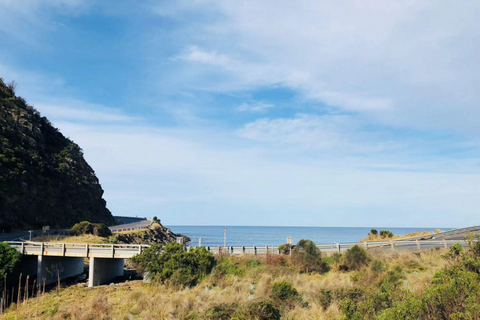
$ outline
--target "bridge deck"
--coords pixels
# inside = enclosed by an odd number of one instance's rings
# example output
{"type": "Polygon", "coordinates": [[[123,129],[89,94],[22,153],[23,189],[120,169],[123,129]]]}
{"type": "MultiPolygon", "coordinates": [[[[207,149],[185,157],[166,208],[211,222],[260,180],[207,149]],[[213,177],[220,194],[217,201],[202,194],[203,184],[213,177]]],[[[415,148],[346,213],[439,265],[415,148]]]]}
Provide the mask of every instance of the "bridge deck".
{"type": "MultiPolygon", "coordinates": [[[[52,256],[74,257],[97,258],[112,258],[127,259],[131,258],[135,255],[141,253],[143,249],[150,247],[149,245],[125,244],[82,244],[60,243],[20,242],[9,242],[9,244],[25,255],[52,256]]],[[[447,248],[456,243],[460,243],[464,246],[468,246],[468,242],[461,240],[397,240],[393,241],[372,242],[333,244],[322,244],[317,246],[321,251],[328,252],[338,252],[347,250],[356,245],[360,246],[367,250],[389,249],[394,250],[412,250],[429,249],[437,247],[447,248]]],[[[250,254],[254,255],[279,254],[278,246],[206,246],[207,251],[217,254],[228,254],[235,255],[250,254]]],[[[187,247],[188,250],[193,247],[187,247]]]]}

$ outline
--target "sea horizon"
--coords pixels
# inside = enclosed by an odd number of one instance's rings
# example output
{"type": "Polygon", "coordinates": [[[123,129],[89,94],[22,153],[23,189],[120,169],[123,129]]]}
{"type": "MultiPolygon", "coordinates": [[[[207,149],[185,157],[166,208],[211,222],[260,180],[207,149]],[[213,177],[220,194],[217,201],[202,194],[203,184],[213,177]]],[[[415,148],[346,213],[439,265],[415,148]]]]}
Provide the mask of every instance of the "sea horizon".
{"type": "Polygon", "coordinates": [[[447,231],[453,228],[419,227],[326,227],[302,226],[250,226],[206,225],[166,225],[172,232],[188,236],[191,240],[188,245],[194,246],[198,246],[200,237],[202,246],[224,246],[224,230],[226,227],[226,246],[276,246],[286,243],[287,237],[293,237],[293,243],[297,243],[301,239],[309,239],[318,244],[343,243],[357,242],[366,237],[371,229],[384,230],[388,230],[392,232],[396,235],[403,235],[414,232],[421,232],[426,231],[433,232],[437,230],[447,231]]]}

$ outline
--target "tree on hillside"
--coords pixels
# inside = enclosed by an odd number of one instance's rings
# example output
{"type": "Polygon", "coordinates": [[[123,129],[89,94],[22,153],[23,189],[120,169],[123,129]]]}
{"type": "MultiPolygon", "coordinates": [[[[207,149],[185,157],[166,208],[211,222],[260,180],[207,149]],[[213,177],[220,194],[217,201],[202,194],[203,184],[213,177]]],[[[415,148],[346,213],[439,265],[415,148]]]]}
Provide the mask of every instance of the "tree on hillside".
{"type": "Polygon", "coordinates": [[[327,270],[327,264],[323,260],[321,255],[321,251],[318,249],[313,241],[304,239],[301,239],[297,244],[293,250],[291,257],[294,264],[304,269],[306,273],[314,271],[323,272],[327,270]]]}
{"type": "Polygon", "coordinates": [[[0,284],[6,278],[7,274],[12,273],[13,269],[20,259],[21,255],[16,249],[12,247],[7,243],[0,243],[0,284]]]}

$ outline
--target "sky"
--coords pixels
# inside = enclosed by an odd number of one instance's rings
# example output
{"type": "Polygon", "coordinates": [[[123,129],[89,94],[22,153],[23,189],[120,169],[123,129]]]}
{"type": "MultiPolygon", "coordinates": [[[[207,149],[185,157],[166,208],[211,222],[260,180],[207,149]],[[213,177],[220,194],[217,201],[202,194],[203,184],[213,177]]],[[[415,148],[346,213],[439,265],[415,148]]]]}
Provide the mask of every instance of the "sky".
{"type": "Polygon", "coordinates": [[[388,1],[378,0],[350,1],[218,0],[136,1],[52,0],[0,0],[0,77],[17,83],[17,92],[83,149],[85,157],[100,180],[107,205],[114,215],[159,217],[165,225],[227,225],[407,227],[461,227],[479,224],[480,192],[480,7],[479,1],[388,1]]]}

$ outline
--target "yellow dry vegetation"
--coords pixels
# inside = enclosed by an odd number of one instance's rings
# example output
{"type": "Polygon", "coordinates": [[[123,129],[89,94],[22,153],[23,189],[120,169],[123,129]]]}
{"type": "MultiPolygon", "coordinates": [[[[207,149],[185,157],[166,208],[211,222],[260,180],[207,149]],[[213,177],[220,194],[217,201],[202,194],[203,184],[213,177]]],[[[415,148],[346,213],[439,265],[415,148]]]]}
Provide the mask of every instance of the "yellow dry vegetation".
{"type": "Polygon", "coordinates": [[[413,238],[423,236],[432,235],[441,232],[441,231],[437,229],[433,232],[432,232],[426,230],[422,232],[414,232],[403,235],[395,235],[391,238],[387,237],[381,237],[380,235],[376,235],[369,233],[368,236],[360,240],[360,242],[366,242],[385,241],[396,240],[413,238]]]}
{"type": "Polygon", "coordinates": [[[43,236],[39,236],[32,238],[32,241],[37,242],[63,243],[97,243],[99,244],[104,243],[108,243],[108,238],[105,238],[89,234],[76,236],[64,235],[57,235],[43,236]]]}
{"type": "MultiPolygon", "coordinates": [[[[341,271],[340,265],[330,262],[331,270],[323,274],[309,274],[301,273],[288,264],[288,257],[280,256],[259,257],[245,256],[227,258],[232,273],[219,273],[214,271],[196,287],[180,290],[161,284],[144,284],[140,281],[132,281],[125,283],[88,288],[83,284],[62,288],[59,293],[51,292],[21,303],[18,308],[13,304],[2,317],[6,320],[27,319],[70,319],[79,320],[96,319],[100,320],[115,319],[127,320],[133,319],[209,319],[207,311],[218,305],[235,303],[241,305],[264,298],[271,298],[273,284],[283,280],[292,283],[307,306],[298,303],[282,310],[282,319],[292,319],[299,320],[344,318],[339,303],[335,301],[325,308],[320,301],[322,290],[333,290],[359,288],[367,291],[376,289],[381,275],[369,266],[357,271],[341,271]]],[[[399,266],[406,275],[401,284],[402,289],[420,293],[431,280],[435,272],[446,266],[449,262],[441,257],[443,250],[432,250],[421,252],[371,252],[371,259],[382,262],[385,272],[399,266]]],[[[335,257],[326,257],[332,261],[335,257]]]]}

